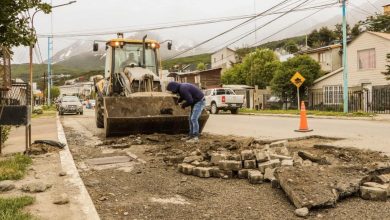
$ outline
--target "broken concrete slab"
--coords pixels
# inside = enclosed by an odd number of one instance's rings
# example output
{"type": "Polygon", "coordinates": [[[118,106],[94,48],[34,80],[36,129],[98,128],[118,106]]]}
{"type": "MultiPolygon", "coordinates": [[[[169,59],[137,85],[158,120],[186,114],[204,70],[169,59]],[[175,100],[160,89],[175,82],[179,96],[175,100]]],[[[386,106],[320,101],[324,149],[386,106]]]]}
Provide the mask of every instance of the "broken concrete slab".
{"type": "Polygon", "coordinates": [[[238,178],[243,179],[247,179],[248,177],[248,173],[249,169],[241,169],[243,170],[239,170],[238,173],[238,178]]]}
{"type": "Polygon", "coordinates": [[[95,158],[86,160],[87,163],[91,165],[102,165],[109,164],[122,163],[129,162],[133,160],[134,159],[128,156],[113,156],[111,157],[107,157],[95,158]]]}
{"type": "Polygon", "coordinates": [[[320,157],[305,151],[298,151],[298,156],[299,156],[304,160],[310,160],[312,162],[319,163],[317,164],[324,165],[330,165],[331,163],[324,157],[320,157]]]}
{"type": "Polygon", "coordinates": [[[215,153],[211,153],[210,157],[211,155],[210,163],[214,165],[219,165],[219,161],[223,160],[227,160],[229,156],[229,153],[227,152],[213,152],[215,153]]]}
{"type": "Polygon", "coordinates": [[[248,179],[251,184],[256,184],[263,183],[264,177],[262,173],[260,171],[256,170],[249,170],[248,173],[248,179]]]}
{"type": "Polygon", "coordinates": [[[274,173],[276,168],[267,168],[265,169],[264,178],[265,180],[272,181],[274,179],[275,179],[274,173]]]}
{"type": "Polygon", "coordinates": [[[293,160],[291,159],[292,160],[288,159],[284,159],[283,161],[282,159],[281,166],[293,166],[294,164],[293,160]]]}
{"type": "Polygon", "coordinates": [[[256,150],[255,152],[254,150],[255,157],[258,163],[259,161],[259,163],[266,162],[268,159],[268,157],[265,151],[263,150],[256,150]]]}
{"type": "Polygon", "coordinates": [[[288,140],[280,140],[282,141],[272,142],[269,146],[270,148],[281,147],[287,147],[288,145],[288,140]]]}
{"type": "Polygon", "coordinates": [[[263,173],[265,173],[265,169],[268,168],[275,168],[280,166],[280,161],[279,159],[275,159],[273,160],[272,160],[258,164],[258,166],[259,170],[263,173]]]}
{"type": "Polygon", "coordinates": [[[386,201],[387,199],[387,192],[385,189],[373,187],[363,186],[361,186],[360,189],[360,194],[361,198],[368,200],[373,200],[386,201]]]}
{"type": "Polygon", "coordinates": [[[191,163],[195,161],[196,161],[200,162],[204,160],[203,156],[199,156],[195,155],[197,156],[190,156],[186,157],[183,159],[183,163],[191,163]]]}
{"type": "Polygon", "coordinates": [[[275,176],[279,182],[281,187],[294,205],[298,208],[306,207],[310,208],[315,207],[321,207],[334,206],[339,199],[356,194],[359,190],[360,182],[364,176],[364,174],[361,167],[333,166],[320,166],[300,167],[287,166],[276,169],[275,176]]]}
{"type": "Polygon", "coordinates": [[[390,184],[381,184],[374,182],[366,182],[362,184],[364,185],[363,186],[378,188],[386,190],[387,194],[387,196],[390,196],[390,184]]]}

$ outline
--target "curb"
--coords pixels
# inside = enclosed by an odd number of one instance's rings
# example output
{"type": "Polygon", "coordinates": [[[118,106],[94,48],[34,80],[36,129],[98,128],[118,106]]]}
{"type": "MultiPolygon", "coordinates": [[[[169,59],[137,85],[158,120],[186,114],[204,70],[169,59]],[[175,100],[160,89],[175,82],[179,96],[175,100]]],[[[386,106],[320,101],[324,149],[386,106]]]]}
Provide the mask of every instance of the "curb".
{"type": "MultiPolygon", "coordinates": [[[[383,121],[381,120],[375,119],[375,117],[355,117],[337,116],[321,116],[307,115],[307,118],[324,119],[332,119],[351,120],[355,120],[374,121],[383,121]]],[[[243,115],[260,116],[281,117],[294,118],[299,118],[300,116],[301,115],[285,114],[267,114],[249,113],[239,113],[239,115],[243,115]]]]}
{"type": "Polygon", "coordinates": [[[79,192],[80,193],[75,196],[77,200],[79,208],[81,209],[83,213],[80,213],[80,219],[97,220],[101,220],[98,214],[90,196],[80,176],[75,164],[71,153],[69,149],[64,131],[61,123],[57,114],[57,123],[58,139],[60,142],[65,144],[64,150],[60,151],[60,157],[62,169],[67,173],[67,177],[66,181],[78,188],[79,192]]]}

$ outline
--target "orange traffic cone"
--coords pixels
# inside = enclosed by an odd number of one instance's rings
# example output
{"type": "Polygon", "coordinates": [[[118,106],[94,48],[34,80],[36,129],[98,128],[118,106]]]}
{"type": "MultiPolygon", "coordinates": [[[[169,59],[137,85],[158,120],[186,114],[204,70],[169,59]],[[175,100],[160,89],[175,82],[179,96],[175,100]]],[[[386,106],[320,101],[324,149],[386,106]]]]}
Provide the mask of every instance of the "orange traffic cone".
{"type": "Polygon", "coordinates": [[[297,132],[308,132],[313,131],[313,129],[309,129],[308,126],[306,114],[306,111],[304,101],[301,102],[300,117],[300,125],[298,130],[294,130],[297,132]]]}

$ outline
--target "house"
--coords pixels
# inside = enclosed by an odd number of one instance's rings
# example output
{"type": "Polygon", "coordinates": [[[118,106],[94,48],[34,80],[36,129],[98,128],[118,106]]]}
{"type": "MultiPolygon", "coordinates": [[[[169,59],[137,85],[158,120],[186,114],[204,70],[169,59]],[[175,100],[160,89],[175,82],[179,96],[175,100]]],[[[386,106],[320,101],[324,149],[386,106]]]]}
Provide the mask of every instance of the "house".
{"type": "Polygon", "coordinates": [[[213,88],[217,87],[221,85],[221,76],[222,68],[214,68],[216,69],[211,69],[200,71],[196,70],[196,71],[182,73],[182,72],[175,73],[171,73],[167,76],[169,77],[173,77],[175,82],[186,83],[190,83],[198,86],[199,87],[204,89],[213,88]]]}
{"type": "MultiPolygon", "coordinates": [[[[378,90],[386,88],[390,91],[390,81],[387,81],[382,73],[386,70],[386,55],[390,53],[390,33],[370,32],[364,32],[350,43],[347,48],[348,82],[349,90],[354,100],[360,100],[358,104],[357,110],[367,110],[375,108],[375,100],[378,100],[378,97],[374,97],[378,90]]],[[[311,91],[316,92],[321,92],[323,97],[318,97],[320,101],[313,101],[313,105],[321,103],[325,105],[340,105],[343,101],[343,68],[338,69],[325,75],[314,81],[311,91]]],[[[354,104],[348,103],[353,107],[354,104]]]]}
{"type": "Polygon", "coordinates": [[[321,66],[321,68],[324,72],[329,73],[334,71],[338,69],[342,66],[342,59],[341,52],[342,48],[341,44],[333,44],[335,45],[331,45],[318,48],[301,51],[296,54],[306,54],[318,62],[321,66]]]}
{"type": "Polygon", "coordinates": [[[383,6],[384,10],[384,14],[386,15],[390,15],[390,4],[385,5],[383,6]]]}
{"type": "Polygon", "coordinates": [[[226,69],[230,68],[233,64],[237,62],[237,56],[236,51],[228,47],[226,47],[222,49],[215,52],[211,55],[211,69],[219,68],[226,69]]]}

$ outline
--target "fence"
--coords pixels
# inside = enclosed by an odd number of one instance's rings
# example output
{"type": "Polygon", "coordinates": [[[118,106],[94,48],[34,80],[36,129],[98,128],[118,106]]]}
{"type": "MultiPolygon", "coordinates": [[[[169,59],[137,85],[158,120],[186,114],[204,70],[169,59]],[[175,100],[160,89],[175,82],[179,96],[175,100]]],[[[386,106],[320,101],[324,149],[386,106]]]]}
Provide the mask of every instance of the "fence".
{"type": "MultiPolygon", "coordinates": [[[[356,112],[360,111],[372,113],[381,113],[390,114],[390,87],[386,87],[378,88],[373,87],[372,89],[366,89],[348,92],[348,106],[349,112],[356,112]]],[[[330,111],[343,111],[343,91],[328,91],[324,92],[322,91],[320,92],[309,92],[308,99],[307,108],[311,110],[330,111]]]]}

